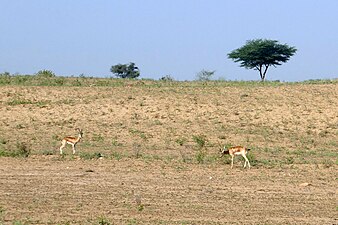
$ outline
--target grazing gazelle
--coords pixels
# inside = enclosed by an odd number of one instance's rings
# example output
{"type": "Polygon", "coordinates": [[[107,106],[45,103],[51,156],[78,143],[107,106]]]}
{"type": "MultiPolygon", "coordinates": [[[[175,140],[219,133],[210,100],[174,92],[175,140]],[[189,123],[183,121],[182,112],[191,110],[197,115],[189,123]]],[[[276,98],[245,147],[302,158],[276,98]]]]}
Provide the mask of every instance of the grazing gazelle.
{"type": "Polygon", "coordinates": [[[224,145],[224,148],[221,148],[220,151],[223,154],[228,154],[232,157],[231,160],[231,168],[233,168],[233,163],[235,154],[236,155],[242,155],[245,160],[244,168],[245,168],[247,163],[249,167],[250,170],[250,163],[246,155],[250,149],[242,146],[238,146],[227,148],[224,145]]]}
{"type": "Polygon", "coordinates": [[[73,150],[73,154],[75,154],[75,148],[77,143],[81,140],[83,133],[81,129],[77,128],[76,129],[78,132],[78,137],[74,137],[70,136],[64,137],[62,140],[62,144],[60,148],[60,154],[63,154],[62,149],[67,145],[65,144],[69,144],[71,145],[73,150]]]}

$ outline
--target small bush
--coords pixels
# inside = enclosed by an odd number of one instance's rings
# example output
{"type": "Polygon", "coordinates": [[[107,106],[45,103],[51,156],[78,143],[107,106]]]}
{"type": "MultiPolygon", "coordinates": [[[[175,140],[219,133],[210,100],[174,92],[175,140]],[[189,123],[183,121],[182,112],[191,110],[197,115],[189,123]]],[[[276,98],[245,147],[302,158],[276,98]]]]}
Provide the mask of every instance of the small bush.
{"type": "Polygon", "coordinates": [[[183,144],[187,142],[187,141],[184,137],[182,138],[178,138],[174,141],[181,146],[185,145],[183,144]]]}
{"type": "Polygon", "coordinates": [[[26,144],[27,143],[22,142],[18,142],[16,143],[16,147],[15,149],[10,151],[3,149],[0,148],[0,157],[25,157],[25,158],[29,156],[30,154],[30,150],[26,144]]]}
{"type": "Polygon", "coordinates": [[[61,86],[65,84],[66,79],[63,77],[59,77],[54,80],[55,81],[55,85],[57,86],[61,86]]]}
{"type": "Polygon", "coordinates": [[[204,148],[207,142],[206,137],[203,135],[196,135],[198,136],[193,135],[193,139],[196,144],[197,144],[198,148],[199,149],[203,148],[203,146],[204,148]]]}
{"type": "Polygon", "coordinates": [[[46,156],[50,155],[54,155],[54,151],[52,150],[43,150],[42,155],[46,155],[46,156]]]}
{"type": "Polygon", "coordinates": [[[102,153],[97,152],[91,153],[85,152],[81,152],[80,154],[80,158],[87,160],[96,159],[98,159],[104,157],[102,153]]]}
{"type": "Polygon", "coordinates": [[[8,152],[3,149],[0,149],[0,157],[9,157],[10,155],[8,152]]]}
{"type": "Polygon", "coordinates": [[[38,77],[48,78],[52,78],[56,76],[51,70],[41,70],[37,72],[36,75],[38,77]]]}
{"type": "Polygon", "coordinates": [[[144,209],[144,205],[143,204],[139,204],[137,208],[139,212],[143,211],[144,209]]]}
{"type": "Polygon", "coordinates": [[[30,150],[26,144],[27,143],[21,142],[17,142],[16,145],[16,152],[14,154],[17,156],[24,157],[28,157],[30,154],[30,150]]]}
{"type": "Polygon", "coordinates": [[[118,142],[117,137],[116,137],[112,139],[112,146],[122,146],[123,144],[118,142]]]}
{"type": "Polygon", "coordinates": [[[104,141],[104,137],[100,134],[93,134],[92,141],[103,142],[104,141]]]}
{"type": "Polygon", "coordinates": [[[119,161],[120,160],[124,157],[123,156],[121,153],[117,152],[112,152],[111,154],[113,158],[119,161]]]}
{"type": "Polygon", "coordinates": [[[98,220],[98,225],[110,225],[113,224],[109,222],[106,218],[102,217],[101,216],[98,220]]]}
{"type": "Polygon", "coordinates": [[[204,163],[206,155],[206,153],[203,149],[199,149],[198,152],[197,151],[195,158],[196,156],[196,161],[200,164],[204,163]]]}
{"type": "Polygon", "coordinates": [[[3,72],[5,73],[0,73],[0,84],[7,85],[5,84],[10,84],[11,82],[11,76],[9,72],[3,72]]]}
{"type": "Polygon", "coordinates": [[[167,75],[165,76],[164,76],[159,79],[160,81],[164,81],[169,82],[174,81],[174,79],[171,75],[167,75]]]}

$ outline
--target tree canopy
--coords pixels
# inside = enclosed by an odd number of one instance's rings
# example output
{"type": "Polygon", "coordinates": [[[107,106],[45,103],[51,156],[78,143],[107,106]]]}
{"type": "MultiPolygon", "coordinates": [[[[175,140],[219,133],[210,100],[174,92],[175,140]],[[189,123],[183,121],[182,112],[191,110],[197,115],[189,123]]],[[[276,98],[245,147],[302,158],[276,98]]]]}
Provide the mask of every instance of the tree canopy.
{"type": "Polygon", "coordinates": [[[122,78],[136,78],[140,76],[140,73],[138,67],[135,66],[135,63],[132,62],[128,64],[118,64],[111,67],[110,71],[116,76],[122,78]]]}
{"type": "Polygon", "coordinates": [[[261,79],[264,82],[267,71],[270,66],[276,66],[286,62],[295,54],[297,50],[295,47],[291,47],[286,44],[279,44],[277,40],[256,39],[247,41],[245,45],[240,48],[234,50],[228,54],[228,58],[232,59],[235,62],[240,62],[240,66],[249,69],[254,69],[259,71],[261,79]]]}

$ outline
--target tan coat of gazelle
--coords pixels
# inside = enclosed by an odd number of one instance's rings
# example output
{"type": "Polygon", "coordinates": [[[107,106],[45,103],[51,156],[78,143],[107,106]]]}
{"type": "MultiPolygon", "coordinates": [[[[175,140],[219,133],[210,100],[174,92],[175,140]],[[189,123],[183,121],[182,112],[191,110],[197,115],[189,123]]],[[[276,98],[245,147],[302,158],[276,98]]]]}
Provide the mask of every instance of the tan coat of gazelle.
{"type": "Polygon", "coordinates": [[[234,158],[236,155],[242,155],[242,156],[245,160],[244,169],[248,163],[249,170],[251,168],[250,163],[246,155],[250,149],[242,146],[236,146],[234,147],[227,148],[225,147],[221,148],[220,151],[223,154],[229,154],[231,157],[231,168],[233,168],[233,164],[234,158]]]}
{"type": "Polygon", "coordinates": [[[63,151],[63,148],[67,145],[65,144],[69,144],[71,145],[73,150],[73,154],[75,154],[76,149],[74,148],[76,148],[76,144],[82,139],[83,133],[81,129],[77,128],[76,130],[78,131],[78,137],[74,137],[70,136],[64,137],[62,140],[62,144],[60,148],[60,154],[63,154],[62,149],[63,151]]]}

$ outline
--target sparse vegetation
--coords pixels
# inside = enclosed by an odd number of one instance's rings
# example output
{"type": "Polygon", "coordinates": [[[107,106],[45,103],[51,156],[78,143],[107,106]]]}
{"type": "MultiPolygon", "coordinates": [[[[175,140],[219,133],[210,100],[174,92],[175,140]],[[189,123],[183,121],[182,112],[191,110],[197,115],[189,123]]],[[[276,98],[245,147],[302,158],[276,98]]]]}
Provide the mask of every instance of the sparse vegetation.
{"type": "Polygon", "coordinates": [[[5,213],[5,209],[1,206],[0,207],[0,224],[3,224],[4,220],[3,222],[4,219],[3,218],[5,213]]]}
{"type": "Polygon", "coordinates": [[[286,83],[278,81],[265,82],[219,81],[192,82],[115,79],[111,78],[65,77],[57,84],[58,76],[49,78],[6,74],[1,79],[0,108],[2,119],[0,123],[0,171],[5,178],[1,183],[0,193],[1,203],[6,212],[2,216],[6,223],[17,221],[38,224],[129,224],[169,224],[173,222],[179,224],[232,223],[240,218],[219,207],[220,203],[226,208],[237,205],[240,213],[247,213],[248,207],[257,208],[247,218],[253,219],[252,223],[292,223],[295,217],[306,223],[310,216],[318,224],[330,224],[335,210],[333,200],[335,179],[334,172],[338,164],[336,114],[332,107],[337,105],[337,81],[316,81],[309,83],[286,83]],[[235,158],[236,166],[230,171],[230,157],[220,158],[219,147],[222,143],[227,146],[242,145],[252,148],[248,155],[252,170],[242,170],[244,162],[240,156],[235,158]],[[59,155],[60,142],[66,132],[80,126],[87,131],[76,154],[72,155],[68,146],[65,155],[59,155]],[[130,193],[134,189],[142,192],[142,202],[136,205],[130,193]],[[322,205],[320,211],[310,210],[314,205],[322,205]],[[267,221],[261,221],[263,213],[267,221]],[[301,188],[300,183],[309,183],[301,188]]]}
{"type": "MultiPolygon", "coordinates": [[[[24,142],[17,141],[14,148],[7,150],[4,148],[0,146],[0,157],[23,157],[25,158],[29,156],[31,152],[27,144],[24,142]]],[[[11,145],[9,148],[12,147],[11,145]]]]}
{"type": "Polygon", "coordinates": [[[194,141],[197,145],[197,148],[200,149],[204,148],[207,142],[206,137],[203,135],[193,135],[192,137],[194,141]]]}
{"type": "Polygon", "coordinates": [[[207,142],[207,140],[205,136],[203,135],[193,135],[193,137],[192,137],[197,146],[196,155],[195,155],[197,163],[204,163],[205,159],[205,158],[207,154],[205,146],[207,142]]]}
{"type": "Polygon", "coordinates": [[[109,220],[102,216],[98,219],[98,225],[111,225],[113,224],[109,222],[109,220]]]}
{"type": "Polygon", "coordinates": [[[122,87],[134,85],[135,86],[158,88],[167,87],[189,87],[193,88],[209,86],[210,87],[248,87],[263,86],[267,87],[272,86],[283,86],[290,85],[309,84],[313,85],[320,84],[338,84],[338,79],[328,79],[308,80],[300,82],[282,82],[278,80],[272,81],[265,81],[264,83],[257,81],[238,81],[216,80],[210,80],[202,83],[197,81],[184,81],[168,80],[171,82],[165,82],[147,79],[141,82],[137,82],[141,80],[134,80],[114,78],[73,77],[73,76],[68,77],[60,76],[47,76],[47,77],[32,75],[26,75],[10,74],[9,72],[0,73],[0,85],[12,85],[35,86],[63,86],[68,87],[72,86],[91,87],[122,87]]]}
{"type": "Polygon", "coordinates": [[[164,76],[159,79],[160,81],[171,82],[175,81],[175,80],[171,75],[168,75],[164,76]]]}
{"type": "Polygon", "coordinates": [[[79,155],[81,159],[89,160],[94,159],[99,159],[104,157],[104,155],[102,153],[98,152],[80,152],[79,155]]]}
{"type": "Polygon", "coordinates": [[[187,139],[183,137],[181,138],[177,138],[175,141],[178,145],[183,146],[185,142],[186,144],[187,140],[187,139]]]}

